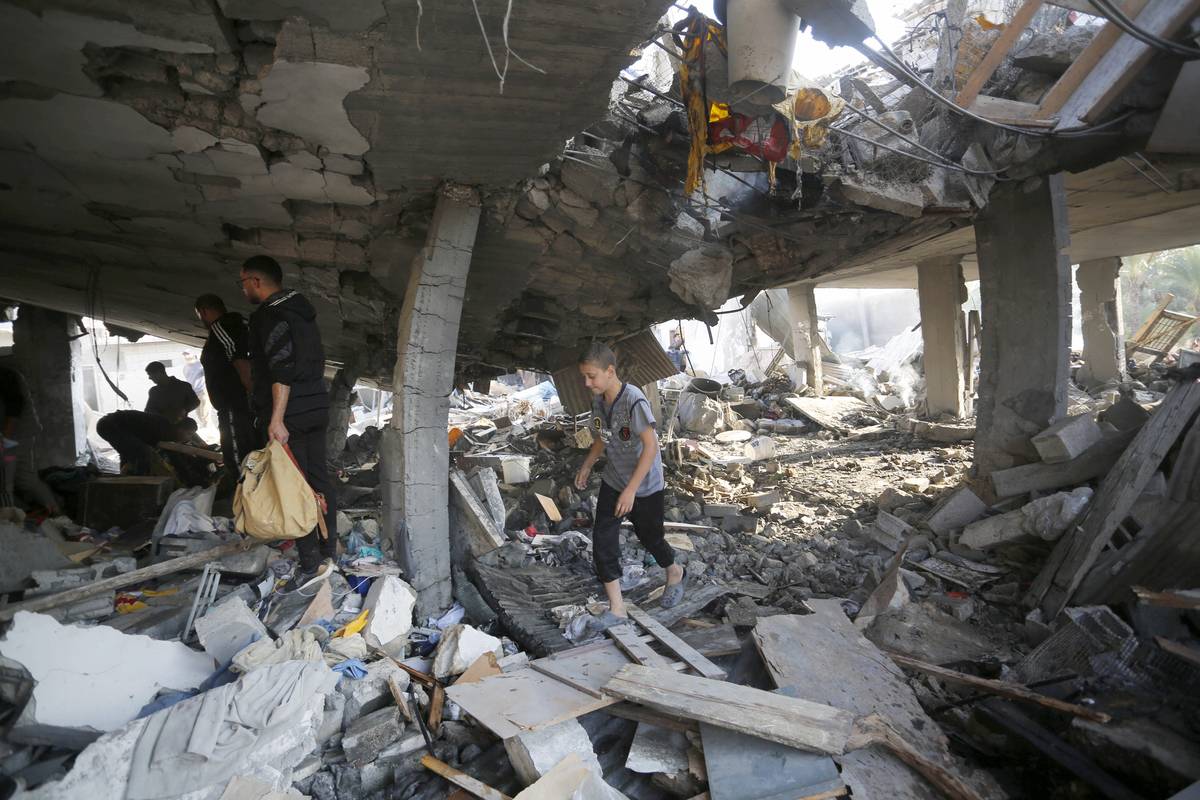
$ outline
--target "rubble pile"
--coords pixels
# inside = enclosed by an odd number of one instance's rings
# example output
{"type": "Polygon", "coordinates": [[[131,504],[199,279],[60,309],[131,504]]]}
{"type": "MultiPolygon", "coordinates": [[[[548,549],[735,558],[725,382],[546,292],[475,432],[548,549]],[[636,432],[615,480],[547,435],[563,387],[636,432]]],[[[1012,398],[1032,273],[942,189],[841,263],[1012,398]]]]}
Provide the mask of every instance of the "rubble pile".
{"type": "Polygon", "coordinates": [[[28,798],[309,797],[320,800],[442,798],[451,785],[477,797],[618,798],[810,796],[829,792],[906,797],[1164,796],[1200,779],[1200,747],[1188,721],[1198,711],[1194,571],[1181,537],[1194,520],[1200,439],[1198,384],[1168,381],[1073,393],[1073,415],[1030,437],[1028,462],[981,477],[971,473],[971,422],[935,423],[894,415],[857,395],[805,396],[780,372],[755,383],[736,370],[728,376],[664,380],[653,400],[666,464],[666,535],[688,577],[684,602],[669,610],[657,605],[665,576],[628,527],[622,531],[622,586],[631,608],[630,624],[600,632],[590,622],[607,607],[593,571],[590,535],[600,478],[579,491],[573,483],[593,434],[585,422],[564,413],[552,385],[455,394],[451,420],[450,509],[455,605],[424,619],[380,522],[378,430],[368,425],[333,460],[339,466],[338,571],[288,592],[294,547],[245,546],[231,529],[211,491],[179,490],[154,518],[103,535],[64,518],[39,521],[13,514],[0,535],[20,561],[6,564],[0,645],[1,761],[6,793],[28,798]],[[1111,536],[1110,547],[1081,563],[1076,557],[1085,535],[1111,536]]]}

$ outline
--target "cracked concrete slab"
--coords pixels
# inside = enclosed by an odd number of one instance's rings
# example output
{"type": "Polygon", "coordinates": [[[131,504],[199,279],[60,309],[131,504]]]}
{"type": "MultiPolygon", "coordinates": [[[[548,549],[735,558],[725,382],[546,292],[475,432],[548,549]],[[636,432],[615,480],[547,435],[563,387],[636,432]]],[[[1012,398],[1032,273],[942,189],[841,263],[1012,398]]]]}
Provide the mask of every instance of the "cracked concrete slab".
{"type": "Polygon", "coordinates": [[[371,145],[351,122],[343,105],[346,96],[368,84],[369,76],[366,68],[327,63],[279,61],[275,63],[268,74],[261,80],[263,105],[257,109],[257,118],[260,123],[296,134],[312,144],[322,145],[336,154],[363,155],[371,145]]]}
{"type": "Polygon", "coordinates": [[[369,28],[386,17],[387,13],[383,0],[348,0],[332,5],[325,0],[285,0],[278,2],[271,0],[218,0],[223,13],[230,18],[252,20],[278,20],[297,16],[306,18],[311,22],[337,31],[359,31],[369,28]]]}
{"type": "Polygon", "coordinates": [[[133,24],[95,18],[52,9],[46,11],[40,15],[12,5],[0,4],[0,81],[24,81],[61,91],[98,97],[103,93],[101,87],[82,71],[87,59],[82,50],[87,43],[104,47],[127,46],[178,53],[213,53],[215,48],[202,42],[186,41],[142,33],[133,24]]]}

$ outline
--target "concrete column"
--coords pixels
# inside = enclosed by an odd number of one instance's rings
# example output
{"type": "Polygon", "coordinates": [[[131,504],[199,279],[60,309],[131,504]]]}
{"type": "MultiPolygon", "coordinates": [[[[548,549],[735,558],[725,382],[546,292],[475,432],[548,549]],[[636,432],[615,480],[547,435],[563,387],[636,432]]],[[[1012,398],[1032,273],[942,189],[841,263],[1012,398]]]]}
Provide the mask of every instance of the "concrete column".
{"type": "Polygon", "coordinates": [[[788,297],[792,328],[791,332],[794,357],[801,373],[800,386],[810,386],[819,397],[823,394],[822,368],[818,318],[815,297],[815,284],[807,283],[788,287],[788,297]]]}
{"type": "Polygon", "coordinates": [[[1037,459],[1029,438],[1065,414],[1066,406],[1071,320],[1070,264],[1066,254],[1070,242],[1062,174],[1047,178],[999,184],[974,223],[981,284],[981,369],[975,455],[977,469],[980,474],[1037,459]]]}
{"type": "Polygon", "coordinates": [[[452,602],[448,504],[448,397],[452,390],[458,333],[468,271],[480,216],[478,193],[469,188],[452,186],[441,189],[423,250],[414,258],[399,320],[392,417],[381,441],[382,484],[385,529],[394,539],[398,558],[407,579],[418,592],[417,618],[442,613],[452,602]]]}
{"type": "Polygon", "coordinates": [[[21,303],[14,325],[14,361],[26,379],[41,427],[34,453],[35,467],[39,469],[55,465],[69,466],[74,464],[86,441],[85,419],[83,414],[82,383],[78,365],[80,358],[79,329],[72,317],[62,313],[21,303]]]}
{"type": "Polygon", "coordinates": [[[1111,381],[1125,381],[1124,335],[1119,274],[1121,267],[1121,258],[1106,258],[1081,263],[1076,271],[1076,281],[1079,286],[1084,365],[1076,376],[1084,385],[1096,385],[1111,381]]]}
{"type": "Polygon", "coordinates": [[[932,418],[948,413],[959,419],[966,414],[966,394],[964,384],[964,323],[962,306],[967,297],[960,256],[952,256],[918,263],[918,289],[924,352],[923,360],[926,381],[927,413],[932,418]]]}

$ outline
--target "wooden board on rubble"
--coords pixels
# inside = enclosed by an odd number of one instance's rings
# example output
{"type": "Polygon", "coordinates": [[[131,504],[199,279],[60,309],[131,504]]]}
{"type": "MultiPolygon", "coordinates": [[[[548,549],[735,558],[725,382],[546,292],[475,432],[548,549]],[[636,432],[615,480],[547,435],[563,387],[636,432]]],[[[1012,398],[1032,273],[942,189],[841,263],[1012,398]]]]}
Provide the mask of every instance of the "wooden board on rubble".
{"type": "Polygon", "coordinates": [[[543,728],[611,705],[618,700],[612,697],[598,698],[574,688],[554,678],[532,669],[522,669],[515,672],[492,676],[469,684],[452,686],[446,690],[447,697],[458,705],[469,715],[499,738],[504,739],[529,731],[543,728]]]}
{"type": "MultiPolygon", "coordinates": [[[[813,615],[780,615],[759,619],[752,635],[772,680],[780,687],[794,687],[800,697],[848,710],[859,717],[880,714],[917,752],[937,763],[949,763],[948,741],[939,725],[923,710],[900,668],[859,632],[845,614],[838,599],[806,601],[813,615]]],[[[894,754],[881,748],[865,748],[838,756],[843,778],[856,795],[916,800],[931,797],[929,785],[894,754]]]]}
{"type": "Polygon", "coordinates": [[[859,426],[853,420],[860,415],[865,414],[873,418],[872,412],[877,413],[870,405],[855,397],[835,396],[825,397],[787,397],[786,402],[798,412],[827,430],[846,435],[859,426]]]}
{"type": "Polygon", "coordinates": [[[846,711],[811,701],[786,697],[745,686],[636,665],[626,665],[606,686],[604,692],[665,713],[710,724],[798,748],[831,754],[844,753],[854,726],[854,715],[846,711]]]}
{"type": "Polygon", "coordinates": [[[612,640],[578,647],[529,662],[531,668],[597,698],[604,697],[602,688],[630,660],[612,640]]]}

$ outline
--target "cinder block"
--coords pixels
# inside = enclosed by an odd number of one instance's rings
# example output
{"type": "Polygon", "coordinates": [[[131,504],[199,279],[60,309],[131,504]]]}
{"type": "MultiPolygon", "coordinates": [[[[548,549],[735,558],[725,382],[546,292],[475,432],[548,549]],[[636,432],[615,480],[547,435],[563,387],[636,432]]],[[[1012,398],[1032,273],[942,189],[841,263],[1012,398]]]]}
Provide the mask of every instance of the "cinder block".
{"type": "Polygon", "coordinates": [[[376,759],[387,746],[399,739],[403,729],[398,707],[393,706],[377,710],[353,722],[345,731],[342,741],[343,752],[349,762],[360,767],[376,759]]]}
{"type": "Polygon", "coordinates": [[[1045,463],[1061,463],[1072,460],[1100,441],[1104,435],[1090,412],[1060,420],[1032,438],[1032,443],[1045,463]]]}

